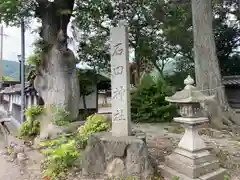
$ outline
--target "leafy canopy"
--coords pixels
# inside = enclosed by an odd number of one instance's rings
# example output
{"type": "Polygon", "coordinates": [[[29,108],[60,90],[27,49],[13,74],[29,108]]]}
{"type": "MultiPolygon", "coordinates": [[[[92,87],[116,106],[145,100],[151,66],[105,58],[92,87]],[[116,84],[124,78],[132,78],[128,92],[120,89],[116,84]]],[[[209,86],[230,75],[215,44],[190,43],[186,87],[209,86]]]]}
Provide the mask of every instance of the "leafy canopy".
{"type": "Polygon", "coordinates": [[[20,23],[21,18],[28,18],[33,16],[34,15],[34,11],[36,8],[38,4],[37,5],[37,1],[33,0],[1,0],[0,5],[0,11],[1,17],[0,15],[0,20],[4,22],[8,25],[19,25],[20,23]]]}
{"type": "MultiPolygon", "coordinates": [[[[217,51],[217,55],[220,63],[220,68],[223,75],[233,75],[240,72],[239,66],[240,58],[239,53],[235,51],[240,44],[240,17],[239,13],[240,5],[237,0],[230,1],[226,0],[213,0],[213,13],[214,17],[213,22],[213,29],[215,37],[217,51]]],[[[164,11],[163,16],[158,15],[157,18],[163,19],[163,33],[169,43],[173,46],[179,46],[179,53],[180,57],[176,58],[176,73],[193,71],[194,67],[193,54],[192,50],[193,46],[192,15],[190,10],[191,8],[191,2],[185,2],[183,3],[170,3],[163,9],[164,11]]]]}
{"type": "Polygon", "coordinates": [[[75,36],[79,42],[79,47],[78,54],[81,60],[82,61],[86,62],[97,70],[109,71],[109,64],[110,58],[109,53],[109,36],[110,28],[116,26],[119,21],[123,19],[128,22],[130,47],[135,52],[135,61],[141,65],[141,71],[150,70],[154,67],[161,71],[168,60],[169,56],[174,56],[175,48],[167,44],[161,32],[162,20],[158,20],[155,16],[156,8],[156,4],[160,6],[164,4],[164,1],[155,0],[145,1],[142,0],[138,1],[129,0],[125,1],[116,1],[118,0],[111,1],[107,0],[99,1],[84,0],[77,3],[76,10],[76,17],[73,28],[74,28],[75,36]]]}

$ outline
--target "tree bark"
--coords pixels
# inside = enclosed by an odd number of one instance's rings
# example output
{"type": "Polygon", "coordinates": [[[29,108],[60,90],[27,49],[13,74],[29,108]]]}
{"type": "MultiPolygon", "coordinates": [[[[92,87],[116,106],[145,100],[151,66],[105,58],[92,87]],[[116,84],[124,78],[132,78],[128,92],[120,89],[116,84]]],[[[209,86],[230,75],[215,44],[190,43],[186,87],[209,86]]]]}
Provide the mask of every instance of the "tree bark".
{"type": "Polygon", "coordinates": [[[197,87],[201,90],[207,95],[215,95],[218,103],[212,106],[216,108],[220,106],[221,108],[216,109],[213,111],[219,115],[212,115],[211,120],[215,122],[212,123],[222,129],[225,126],[222,124],[232,125],[232,123],[240,123],[232,118],[228,118],[233,115],[227,117],[220,112],[227,111],[233,113],[229,106],[222,81],[219,64],[216,53],[216,48],[214,36],[212,23],[213,19],[212,8],[212,4],[211,0],[192,0],[192,12],[193,22],[194,44],[194,55],[195,67],[196,81],[197,87]]]}
{"type": "Polygon", "coordinates": [[[84,95],[82,96],[83,104],[84,111],[83,118],[86,119],[87,118],[88,112],[86,100],[86,96],[84,95]]]}
{"type": "Polygon", "coordinates": [[[138,51],[138,48],[135,48],[135,59],[136,65],[135,80],[135,85],[139,85],[140,81],[140,75],[141,77],[140,73],[141,59],[140,61],[141,56],[140,58],[138,51]]]}
{"type": "Polygon", "coordinates": [[[69,112],[69,118],[73,119],[77,118],[79,111],[79,103],[80,99],[79,90],[79,82],[77,78],[76,69],[76,65],[77,61],[73,53],[67,46],[67,27],[70,20],[71,15],[73,8],[74,0],[68,0],[66,1],[56,1],[51,3],[43,1],[43,3],[39,3],[39,6],[36,12],[36,16],[38,16],[42,21],[42,29],[40,35],[44,43],[41,65],[37,68],[37,72],[34,84],[35,87],[40,96],[43,98],[45,104],[44,104],[47,109],[47,113],[51,113],[51,106],[56,105],[64,109],[69,112]],[[68,10],[70,12],[68,14],[64,13],[59,13],[64,10],[68,10]]]}
{"type": "Polygon", "coordinates": [[[87,113],[87,109],[86,98],[84,94],[82,97],[83,102],[83,106],[85,113],[87,113]]]}

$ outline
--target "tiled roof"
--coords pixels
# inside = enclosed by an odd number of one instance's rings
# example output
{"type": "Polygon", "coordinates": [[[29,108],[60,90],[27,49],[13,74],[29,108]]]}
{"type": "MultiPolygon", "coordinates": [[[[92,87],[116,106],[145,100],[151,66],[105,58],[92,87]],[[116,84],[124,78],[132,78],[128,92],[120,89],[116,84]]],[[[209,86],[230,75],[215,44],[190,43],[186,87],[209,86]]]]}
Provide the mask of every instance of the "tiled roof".
{"type": "Polygon", "coordinates": [[[240,76],[238,75],[234,76],[223,76],[223,85],[225,85],[230,86],[228,85],[240,86],[240,76]]]}
{"type": "MultiPolygon", "coordinates": [[[[15,85],[8,87],[7,87],[0,91],[0,93],[9,93],[7,94],[12,93],[19,93],[21,90],[21,84],[15,84],[15,85]]],[[[34,89],[31,87],[30,86],[30,82],[26,82],[25,85],[25,92],[29,91],[30,89],[30,91],[34,89]]]]}

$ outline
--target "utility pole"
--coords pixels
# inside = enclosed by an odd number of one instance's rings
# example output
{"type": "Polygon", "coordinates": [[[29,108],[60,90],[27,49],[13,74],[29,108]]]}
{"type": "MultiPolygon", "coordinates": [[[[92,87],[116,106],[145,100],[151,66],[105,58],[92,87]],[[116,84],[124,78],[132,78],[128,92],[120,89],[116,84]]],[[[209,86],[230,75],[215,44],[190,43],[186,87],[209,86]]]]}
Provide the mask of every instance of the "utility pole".
{"type": "Polygon", "coordinates": [[[4,34],[3,29],[3,25],[1,25],[0,30],[0,34],[1,38],[0,39],[1,39],[0,46],[0,88],[2,88],[3,78],[3,69],[2,65],[3,55],[3,36],[4,36],[3,32],[4,34]]]}
{"type": "Polygon", "coordinates": [[[4,79],[3,80],[4,75],[3,70],[3,62],[2,64],[3,58],[3,43],[4,39],[2,38],[5,36],[9,36],[5,34],[4,33],[4,28],[2,24],[0,26],[0,88],[2,88],[2,84],[4,79]]]}
{"type": "Polygon", "coordinates": [[[17,56],[19,63],[19,81],[21,84],[21,74],[22,66],[21,68],[22,64],[21,66],[22,57],[21,54],[18,54],[17,56]]]}
{"type": "Polygon", "coordinates": [[[22,16],[21,21],[21,75],[20,73],[21,79],[21,123],[25,122],[24,121],[24,117],[25,103],[25,95],[24,91],[25,87],[25,75],[24,77],[25,71],[25,65],[24,67],[25,61],[25,26],[24,19],[22,16]]]}

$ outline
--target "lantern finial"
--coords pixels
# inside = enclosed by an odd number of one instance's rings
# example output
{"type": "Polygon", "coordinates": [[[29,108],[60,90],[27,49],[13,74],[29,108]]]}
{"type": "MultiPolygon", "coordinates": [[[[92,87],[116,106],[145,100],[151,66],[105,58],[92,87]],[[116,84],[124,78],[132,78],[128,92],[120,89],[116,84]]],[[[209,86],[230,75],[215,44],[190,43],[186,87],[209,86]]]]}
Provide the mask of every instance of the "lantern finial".
{"type": "Polygon", "coordinates": [[[194,82],[193,78],[189,75],[188,76],[184,81],[185,86],[186,85],[183,90],[179,91],[178,91],[173,95],[170,97],[165,97],[165,100],[169,102],[176,103],[199,103],[205,101],[206,99],[210,99],[213,97],[211,96],[207,96],[205,95],[193,85],[194,83],[194,82]]]}
{"type": "Polygon", "coordinates": [[[184,81],[185,86],[186,85],[184,89],[189,89],[196,88],[192,85],[194,84],[194,80],[189,74],[185,80],[184,81]]]}
{"type": "Polygon", "coordinates": [[[194,84],[194,80],[189,74],[185,80],[184,79],[184,84],[187,85],[193,85],[194,84]]]}

